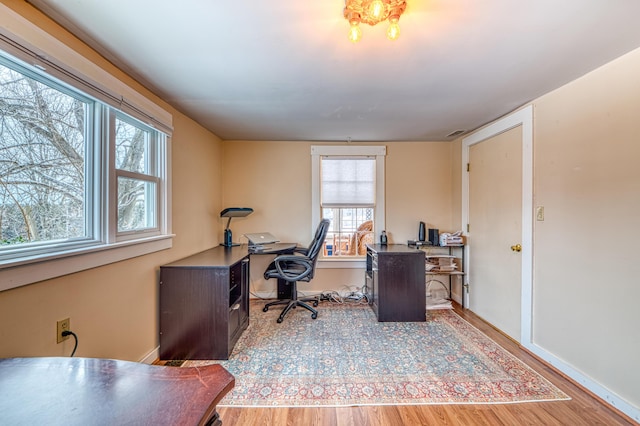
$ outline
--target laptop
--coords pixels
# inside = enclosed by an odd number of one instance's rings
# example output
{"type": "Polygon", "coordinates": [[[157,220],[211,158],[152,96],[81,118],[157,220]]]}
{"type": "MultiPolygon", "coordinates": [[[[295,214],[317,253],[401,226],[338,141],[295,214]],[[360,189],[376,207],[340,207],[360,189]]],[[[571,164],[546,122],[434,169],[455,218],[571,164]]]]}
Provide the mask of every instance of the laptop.
{"type": "Polygon", "coordinates": [[[248,240],[250,246],[262,245],[267,244],[279,242],[279,240],[271,234],[267,232],[262,232],[260,233],[251,233],[245,234],[248,240]]]}

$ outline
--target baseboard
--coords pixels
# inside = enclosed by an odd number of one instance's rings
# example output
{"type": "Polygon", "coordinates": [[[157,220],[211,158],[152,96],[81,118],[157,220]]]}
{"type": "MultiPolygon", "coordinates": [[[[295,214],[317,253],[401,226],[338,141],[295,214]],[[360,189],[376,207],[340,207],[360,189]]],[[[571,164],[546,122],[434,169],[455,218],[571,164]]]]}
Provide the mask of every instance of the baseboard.
{"type": "Polygon", "coordinates": [[[252,291],[250,295],[250,299],[257,299],[255,300],[264,299],[273,299],[277,298],[277,296],[276,292],[272,291],[258,292],[252,291]]]}
{"type": "Polygon", "coordinates": [[[152,364],[157,360],[159,359],[159,346],[158,346],[140,360],[139,362],[147,364],[152,364]]]}
{"type": "Polygon", "coordinates": [[[526,349],[552,366],[573,380],[616,409],[637,422],[640,422],[640,408],[634,406],[613,392],[558,358],[541,347],[532,343],[523,345],[526,349]]]}

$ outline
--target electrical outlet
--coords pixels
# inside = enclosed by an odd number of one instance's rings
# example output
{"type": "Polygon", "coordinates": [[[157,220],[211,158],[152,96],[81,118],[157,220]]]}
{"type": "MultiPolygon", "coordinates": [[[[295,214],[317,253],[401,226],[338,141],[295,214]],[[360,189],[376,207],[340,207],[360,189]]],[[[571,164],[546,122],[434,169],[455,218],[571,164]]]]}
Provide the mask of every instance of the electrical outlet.
{"type": "Polygon", "coordinates": [[[60,343],[69,338],[69,335],[65,336],[61,335],[65,331],[69,331],[70,329],[70,318],[66,318],[57,322],[57,343],[60,343]]]}
{"type": "Polygon", "coordinates": [[[539,221],[544,221],[544,206],[537,206],[536,209],[536,220],[539,221]]]}

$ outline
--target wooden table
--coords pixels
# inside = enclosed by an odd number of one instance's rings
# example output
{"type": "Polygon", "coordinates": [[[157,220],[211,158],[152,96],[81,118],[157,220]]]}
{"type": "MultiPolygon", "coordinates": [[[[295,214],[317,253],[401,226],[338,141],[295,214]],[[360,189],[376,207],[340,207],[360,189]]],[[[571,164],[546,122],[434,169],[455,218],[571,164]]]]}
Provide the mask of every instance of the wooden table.
{"type": "Polygon", "coordinates": [[[219,365],[186,368],[158,366],[132,362],[105,359],[44,357],[46,358],[16,358],[0,359],[0,423],[13,426],[38,424],[57,425],[221,425],[216,408],[217,403],[234,387],[235,379],[229,372],[219,365]]]}

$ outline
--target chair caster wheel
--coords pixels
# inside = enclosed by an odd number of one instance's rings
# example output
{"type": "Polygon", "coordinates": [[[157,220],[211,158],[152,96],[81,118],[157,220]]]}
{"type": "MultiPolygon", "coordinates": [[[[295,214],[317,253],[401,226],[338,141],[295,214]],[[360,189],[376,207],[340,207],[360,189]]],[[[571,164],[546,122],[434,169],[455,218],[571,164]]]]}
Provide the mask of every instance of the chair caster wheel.
{"type": "Polygon", "coordinates": [[[263,310],[263,312],[267,312],[268,311],[268,307],[264,307],[263,310]]]}
{"type": "Polygon", "coordinates": [[[277,323],[282,323],[283,322],[283,318],[278,318],[277,321],[277,323]]]}
{"type": "Polygon", "coordinates": [[[318,315],[316,313],[312,313],[311,318],[315,320],[315,318],[316,320],[318,315]]]}
{"type": "Polygon", "coordinates": [[[313,304],[314,307],[318,307],[319,304],[318,301],[314,301],[313,304]]]}

